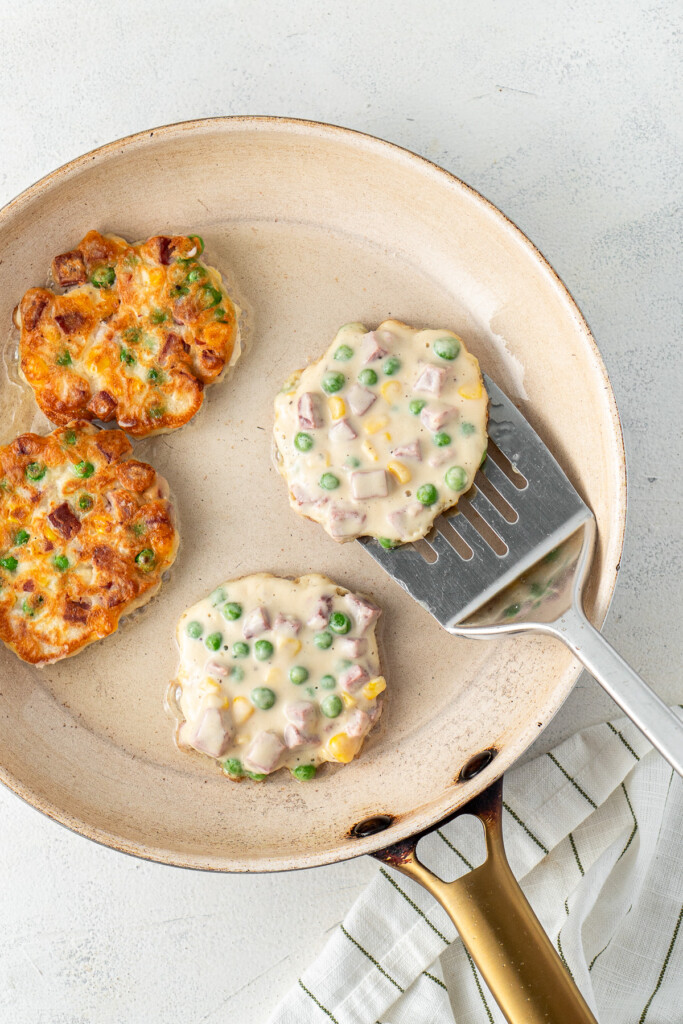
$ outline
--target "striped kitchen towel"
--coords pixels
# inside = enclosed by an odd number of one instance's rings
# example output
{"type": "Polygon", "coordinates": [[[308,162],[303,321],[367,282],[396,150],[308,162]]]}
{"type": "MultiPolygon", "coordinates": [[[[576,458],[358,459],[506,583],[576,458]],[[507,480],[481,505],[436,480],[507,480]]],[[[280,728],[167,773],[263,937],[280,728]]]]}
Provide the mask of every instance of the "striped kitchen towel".
{"type": "MultiPolygon", "coordinates": [[[[504,790],[504,832],[509,861],[530,902],[600,1024],[681,1024],[683,1017],[683,782],[629,721],[621,720],[584,729],[551,752],[507,773],[504,790]]],[[[333,934],[320,956],[305,972],[272,1016],[270,1024],[502,1024],[504,1019],[445,912],[423,888],[393,870],[379,865],[376,877],[333,934]]],[[[456,878],[484,859],[480,823],[467,817],[443,827],[421,842],[420,857],[444,878],[456,878]]]]}

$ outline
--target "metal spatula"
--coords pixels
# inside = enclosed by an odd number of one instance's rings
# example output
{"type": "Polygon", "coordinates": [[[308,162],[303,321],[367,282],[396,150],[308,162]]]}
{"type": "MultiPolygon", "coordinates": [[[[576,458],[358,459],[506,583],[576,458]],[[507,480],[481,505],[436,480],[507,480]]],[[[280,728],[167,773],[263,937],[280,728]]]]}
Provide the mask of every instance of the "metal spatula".
{"type": "Polygon", "coordinates": [[[506,395],[489,379],[484,377],[489,396],[489,454],[470,492],[459,501],[457,514],[440,516],[427,539],[386,551],[374,538],[361,541],[370,555],[450,632],[460,636],[484,638],[530,631],[548,634],[562,640],[679,774],[683,775],[683,724],[589,622],[582,611],[582,593],[593,550],[596,521],[546,446],[506,395]]]}

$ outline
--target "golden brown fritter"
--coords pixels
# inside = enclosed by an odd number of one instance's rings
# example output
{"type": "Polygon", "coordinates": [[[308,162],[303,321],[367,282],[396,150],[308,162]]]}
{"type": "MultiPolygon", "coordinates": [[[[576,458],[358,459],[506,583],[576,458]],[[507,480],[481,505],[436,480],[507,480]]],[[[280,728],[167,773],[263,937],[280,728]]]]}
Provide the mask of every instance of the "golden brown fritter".
{"type": "Polygon", "coordinates": [[[21,659],[40,666],[76,653],[83,647],[116,631],[120,617],[150,599],[160,586],[162,573],[174,562],[178,539],[166,482],[150,465],[127,458],[133,448],[121,430],[99,430],[85,420],[74,421],[43,436],[27,432],[0,449],[0,637],[21,659]]]}
{"type": "Polygon", "coordinates": [[[44,287],[27,290],[14,316],[21,333],[20,368],[42,411],[53,423],[64,424],[77,417],[113,422],[136,438],[183,426],[201,408],[204,386],[213,382],[239,357],[238,310],[224,288],[219,272],[199,260],[204,244],[199,236],[157,236],[133,245],[120,238],[90,231],[75,250],[56,256],[51,267],[54,280],[66,292],[58,294],[44,287]]]}

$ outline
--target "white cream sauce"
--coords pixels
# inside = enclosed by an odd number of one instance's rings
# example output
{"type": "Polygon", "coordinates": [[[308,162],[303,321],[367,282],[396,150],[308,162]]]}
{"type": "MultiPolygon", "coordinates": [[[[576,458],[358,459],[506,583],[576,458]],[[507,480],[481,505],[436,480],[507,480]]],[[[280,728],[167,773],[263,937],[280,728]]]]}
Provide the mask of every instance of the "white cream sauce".
{"type": "Polygon", "coordinates": [[[181,658],[177,678],[171,685],[171,701],[182,717],[177,736],[180,747],[190,747],[220,761],[225,772],[233,777],[266,775],[286,766],[299,778],[313,777],[315,767],[325,761],[349,762],[359,751],[366,735],[380,715],[381,702],[376,699],[385,688],[374,633],[380,610],[365,598],[352,594],[321,575],[309,574],[294,581],[261,573],[226,582],[183,614],[176,629],[181,658]]]}
{"type": "Polygon", "coordinates": [[[478,363],[458,336],[447,330],[418,330],[390,319],[369,333],[360,322],[344,325],[322,359],[292,376],[276,399],[274,433],[278,468],[289,484],[290,504],[296,511],[320,523],[335,540],[346,541],[359,536],[375,536],[391,544],[408,542],[426,535],[438,513],[454,505],[471,485],[486,449],[487,398],[478,363]]]}

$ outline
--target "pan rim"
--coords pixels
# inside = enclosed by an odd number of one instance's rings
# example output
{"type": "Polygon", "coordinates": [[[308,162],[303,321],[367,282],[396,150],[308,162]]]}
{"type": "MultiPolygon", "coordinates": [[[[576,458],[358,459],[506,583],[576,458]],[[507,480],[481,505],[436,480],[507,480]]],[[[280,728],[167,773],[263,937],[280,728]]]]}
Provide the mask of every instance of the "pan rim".
{"type": "MultiPolygon", "coordinates": [[[[592,354],[594,366],[602,376],[606,409],[614,434],[615,520],[611,525],[617,532],[615,549],[620,555],[623,551],[627,511],[627,476],[623,433],[615,397],[605,365],[592,332],[575,299],[542,252],[509,217],[484,196],[454,174],[406,148],[365,132],[319,121],[268,115],[227,115],[178,122],[150,128],[125,136],[73,158],[37,180],[0,209],[0,233],[10,217],[64,179],[78,174],[95,161],[102,163],[159,136],[168,138],[190,132],[273,131],[316,137],[364,147],[368,152],[391,157],[449,189],[463,192],[486,212],[540,268],[592,354]]],[[[451,797],[438,812],[420,810],[410,817],[408,826],[400,822],[388,830],[347,845],[327,848],[319,852],[269,856],[254,862],[172,851],[151,842],[128,839],[95,826],[34,793],[31,788],[0,764],[0,781],[26,803],[72,831],[99,844],[139,858],[179,868],[234,873],[256,873],[298,869],[335,863],[373,852],[423,830],[437,826],[439,821],[496,780],[524,753],[540,732],[537,723],[539,717],[544,729],[570,694],[582,669],[578,663],[565,673],[564,685],[556,687],[545,708],[499,754],[488,769],[465,787],[453,787],[451,797]]],[[[609,571],[606,599],[596,618],[597,625],[603,624],[613,598],[617,577],[616,567],[609,571]]]]}

